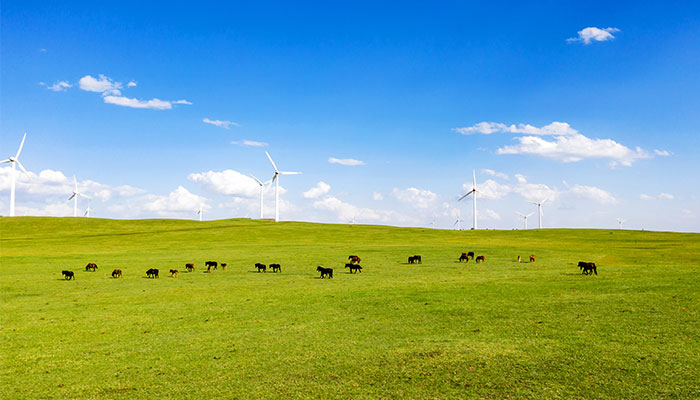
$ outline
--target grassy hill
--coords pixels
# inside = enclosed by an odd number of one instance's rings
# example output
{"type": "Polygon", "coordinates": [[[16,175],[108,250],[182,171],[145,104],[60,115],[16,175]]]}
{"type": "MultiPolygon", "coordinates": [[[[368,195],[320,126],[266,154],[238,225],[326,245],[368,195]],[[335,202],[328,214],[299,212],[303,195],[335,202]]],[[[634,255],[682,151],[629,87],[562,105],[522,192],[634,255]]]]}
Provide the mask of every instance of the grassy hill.
{"type": "Polygon", "coordinates": [[[243,220],[199,221],[165,220],[117,220],[21,217],[0,219],[0,370],[3,398],[322,398],[326,399],[431,398],[700,398],[700,235],[616,230],[458,231],[243,220]],[[363,274],[350,274],[342,267],[351,253],[362,257],[363,274]],[[484,264],[456,262],[460,253],[472,250],[487,257],[484,264]],[[282,264],[282,274],[254,273],[255,262],[282,264]],[[582,276],[575,264],[581,260],[597,263],[599,276],[582,276]],[[228,269],[203,273],[207,259],[228,263],[228,269]],[[335,268],[334,279],[318,279],[317,265],[335,268]],[[517,263],[517,255],[537,255],[536,263],[517,263]],[[159,267],[160,279],[146,279],[145,270],[159,267]],[[423,264],[407,265],[407,256],[422,254],[423,264]],[[63,269],[75,271],[75,281],[62,280],[63,269]],[[115,267],[125,272],[121,280],[109,277],[115,267]],[[87,262],[98,263],[98,272],[85,272],[87,262]],[[185,262],[197,265],[196,272],[184,273],[185,262]],[[181,270],[178,278],[168,277],[170,267],[181,270]]]}

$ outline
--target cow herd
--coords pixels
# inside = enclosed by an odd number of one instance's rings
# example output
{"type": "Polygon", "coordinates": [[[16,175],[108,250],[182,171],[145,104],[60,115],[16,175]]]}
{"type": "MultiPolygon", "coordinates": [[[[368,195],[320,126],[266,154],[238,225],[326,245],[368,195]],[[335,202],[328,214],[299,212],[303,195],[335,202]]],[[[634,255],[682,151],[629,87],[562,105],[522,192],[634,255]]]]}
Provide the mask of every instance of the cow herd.
{"type": "MultiPolygon", "coordinates": [[[[363,268],[360,264],[361,258],[355,254],[348,257],[349,262],[345,264],[345,268],[348,269],[350,274],[362,273],[363,268]]],[[[484,255],[475,256],[474,251],[462,252],[457,262],[467,262],[471,259],[478,263],[483,263],[486,259],[484,255]]],[[[595,263],[581,261],[577,263],[583,275],[597,275],[597,269],[595,263]]],[[[204,264],[208,274],[212,269],[216,270],[220,266],[223,271],[228,264],[215,261],[206,261],[204,264]]],[[[333,269],[319,266],[315,270],[320,273],[320,279],[333,278],[333,269]]],[[[159,277],[159,269],[151,268],[146,271],[146,277],[154,279],[159,277]]],[[[408,264],[422,263],[422,256],[418,255],[408,256],[408,264]]],[[[73,271],[63,270],[62,274],[65,280],[75,280],[75,275],[73,271]]],[[[274,263],[269,265],[269,269],[274,273],[282,272],[280,264],[274,263]]],[[[260,263],[255,263],[254,267],[260,272],[267,272],[268,265],[260,263]]],[[[98,268],[97,264],[91,262],[86,265],[85,270],[95,272],[98,268]]],[[[112,278],[122,278],[122,269],[114,269],[112,273],[112,278]]],[[[195,266],[192,262],[184,265],[187,272],[191,272],[195,271],[195,266]]],[[[177,277],[179,272],[177,269],[169,269],[170,277],[177,277]]],[[[529,262],[535,262],[535,255],[529,255],[529,262]]],[[[519,254],[516,259],[520,263],[522,258],[519,254]]]]}

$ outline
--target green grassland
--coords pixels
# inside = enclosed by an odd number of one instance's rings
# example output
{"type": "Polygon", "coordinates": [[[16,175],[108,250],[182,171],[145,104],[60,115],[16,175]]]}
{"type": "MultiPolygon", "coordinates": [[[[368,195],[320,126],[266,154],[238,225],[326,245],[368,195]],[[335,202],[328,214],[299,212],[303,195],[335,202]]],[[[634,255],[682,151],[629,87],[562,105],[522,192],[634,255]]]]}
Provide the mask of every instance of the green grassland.
{"type": "Polygon", "coordinates": [[[340,399],[457,399],[472,398],[683,399],[700,398],[700,235],[620,230],[448,231],[428,229],[245,220],[197,221],[167,220],[122,221],[79,218],[0,218],[0,394],[1,398],[228,399],[309,398],[340,399]],[[361,256],[364,273],[350,275],[343,267],[350,253],[361,256]],[[486,263],[457,263],[459,253],[470,250],[486,256],[486,263]],[[282,264],[282,274],[254,273],[254,262],[282,264]],[[582,276],[576,264],[579,260],[597,262],[599,276],[582,276]],[[203,273],[203,263],[209,259],[228,263],[228,269],[203,273]],[[334,279],[318,279],[317,265],[335,268],[334,279]],[[407,265],[407,257],[416,253],[423,256],[423,264],[407,265]],[[536,263],[517,263],[516,256],[537,255],[536,263]],[[146,279],[145,270],[159,267],[160,279],[146,279]],[[63,269],[75,271],[75,281],[62,280],[63,269]],[[121,280],[109,277],[115,267],[125,271],[121,280]],[[88,261],[98,263],[97,273],[83,270],[88,261]],[[186,262],[196,263],[196,272],[184,273],[186,262]],[[170,267],[181,270],[178,278],[169,278],[170,267]]]}

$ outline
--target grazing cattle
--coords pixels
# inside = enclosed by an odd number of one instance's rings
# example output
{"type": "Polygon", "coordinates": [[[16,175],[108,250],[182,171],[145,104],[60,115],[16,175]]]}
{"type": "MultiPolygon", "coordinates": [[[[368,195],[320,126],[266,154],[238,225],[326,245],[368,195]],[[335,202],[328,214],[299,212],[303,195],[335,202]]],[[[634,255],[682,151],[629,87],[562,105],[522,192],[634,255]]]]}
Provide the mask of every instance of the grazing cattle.
{"type": "Polygon", "coordinates": [[[159,271],[160,270],[151,268],[152,269],[147,270],[146,273],[148,278],[158,278],[159,276],[159,271]]]}
{"type": "Polygon", "coordinates": [[[223,271],[224,269],[225,271],[227,264],[227,263],[220,263],[220,265],[223,271]]]}
{"type": "Polygon", "coordinates": [[[256,262],[255,267],[256,267],[258,271],[256,272],[266,272],[267,266],[265,264],[257,263],[256,262]]]}
{"type": "Polygon", "coordinates": [[[583,274],[588,275],[594,274],[597,275],[597,269],[595,263],[591,262],[582,262],[582,261],[578,263],[578,265],[583,274]]]}
{"type": "Polygon", "coordinates": [[[177,277],[177,276],[179,272],[177,269],[170,269],[171,278],[172,277],[177,277]]]}
{"type": "Polygon", "coordinates": [[[94,263],[88,263],[85,268],[86,271],[92,270],[94,273],[97,268],[98,268],[96,264],[94,263]]]}
{"type": "Polygon", "coordinates": [[[189,272],[191,272],[195,270],[194,264],[192,263],[187,263],[185,266],[186,270],[189,272]]]}
{"type": "Polygon", "coordinates": [[[419,255],[415,255],[413,256],[414,262],[415,263],[421,263],[422,265],[422,257],[419,255]]]}
{"type": "Polygon", "coordinates": [[[535,262],[535,255],[531,255],[529,256],[530,262],[535,262]]]}
{"type": "Polygon", "coordinates": [[[460,262],[464,261],[467,262],[469,261],[469,257],[468,257],[467,253],[462,253],[458,260],[460,262]]]}
{"type": "Polygon", "coordinates": [[[346,263],[345,266],[345,268],[349,268],[350,269],[350,273],[353,273],[362,272],[362,267],[358,264],[346,263]]]}
{"type": "MultiPolygon", "coordinates": [[[[215,261],[206,261],[205,264],[206,267],[214,267],[212,268],[217,269],[218,263],[215,261]]],[[[209,268],[208,270],[210,270],[209,268]]]]}
{"type": "Polygon", "coordinates": [[[485,262],[485,256],[481,255],[479,256],[477,256],[475,260],[477,263],[481,262],[485,262]]]}
{"type": "Polygon", "coordinates": [[[320,276],[323,280],[327,275],[329,279],[333,277],[333,269],[331,268],[326,268],[319,266],[317,267],[317,271],[321,273],[321,276],[320,276]]]}
{"type": "Polygon", "coordinates": [[[414,264],[416,261],[414,257],[415,256],[409,256],[408,259],[408,264],[414,264]]]}
{"type": "Polygon", "coordinates": [[[270,264],[269,266],[273,273],[276,272],[281,272],[281,268],[280,264],[270,264]]]}
{"type": "Polygon", "coordinates": [[[112,273],[112,278],[118,278],[122,277],[122,270],[120,269],[114,269],[112,273]]]}
{"type": "Polygon", "coordinates": [[[359,256],[355,255],[351,255],[347,258],[350,260],[350,263],[359,263],[361,260],[359,256]]]}
{"type": "Polygon", "coordinates": [[[475,255],[476,254],[472,251],[470,251],[467,253],[467,257],[473,259],[474,259],[475,255]]]}
{"type": "Polygon", "coordinates": [[[75,278],[74,273],[73,271],[63,270],[62,273],[63,277],[67,280],[71,280],[75,278]]]}
{"type": "Polygon", "coordinates": [[[518,255],[517,260],[518,264],[519,263],[521,262],[521,257],[522,256],[518,255]]]}

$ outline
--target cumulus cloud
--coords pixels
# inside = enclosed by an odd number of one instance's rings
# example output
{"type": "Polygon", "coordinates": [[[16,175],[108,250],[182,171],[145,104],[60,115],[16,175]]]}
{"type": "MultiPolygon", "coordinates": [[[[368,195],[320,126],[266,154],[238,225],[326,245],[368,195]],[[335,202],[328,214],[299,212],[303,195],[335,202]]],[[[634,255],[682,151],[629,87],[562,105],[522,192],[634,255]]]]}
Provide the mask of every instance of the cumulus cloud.
{"type": "Polygon", "coordinates": [[[600,204],[617,204],[618,201],[613,195],[606,191],[597,187],[581,185],[576,185],[570,188],[569,192],[577,197],[589,200],[594,201],[600,204]]]}
{"type": "Polygon", "coordinates": [[[587,45],[595,41],[600,42],[611,40],[615,38],[612,34],[621,31],[617,28],[613,28],[611,27],[602,29],[595,27],[588,27],[578,31],[578,37],[572,38],[567,39],[567,42],[582,42],[587,45]]]}
{"type": "Polygon", "coordinates": [[[664,193],[663,192],[658,195],[659,200],[660,199],[667,200],[672,200],[675,198],[672,194],[664,193]]]}
{"type": "Polygon", "coordinates": [[[140,100],[126,97],[122,96],[115,96],[109,95],[103,97],[105,103],[117,105],[127,107],[145,109],[155,109],[160,110],[169,109],[173,108],[171,102],[162,100],[156,98],[149,100],[140,100]]]}
{"type": "Polygon", "coordinates": [[[507,146],[497,149],[497,154],[501,155],[508,154],[525,154],[541,156],[563,162],[575,162],[590,158],[610,158],[612,166],[620,165],[629,166],[636,160],[650,157],[648,153],[638,147],[633,150],[610,139],[592,139],[580,134],[575,134],[564,136],[557,136],[552,140],[546,140],[540,137],[530,136],[516,137],[517,145],[507,146]]]}
{"type": "Polygon", "coordinates": [[[398,200],[409,204],[415,208],[420,208],[424,209],[429,207],[437,200],[438,195],[428,190],[423,190],[411,187],[410,188],[403,190],[396,188],[392,189],[392,195],[398,200]]]}
{"type": "Polygon", "coordinates": [[[45,86],[48,90],[57,91],[55,92],[64,91],[73,86],[66,81],[59,81],[50,86],[43,82],[40,82],[40,85],[45,86]]]}
{"type": "Polygon", "coordinates": [[[121,95],[120,89],[122,88],[122,84],[114,81],[110,78],[104,75],[100,74],[97,79],[89,75],[82,77],[79,81],[79,86],[82,90],[87,91],[99,93],[106,93],[116,95],[121,95]]]}
{"type": "Polygon", "coordinates": [[[384,199],[384,195],[378,192],[374,192],[372,196],[373,200],[378,201],[380,201],[384,199]]]}
{"type": "Polygon", "coordinates": [[[332,157],[327,161],[330,163],[342,165],[347,166],[358,166],[367,164],[363,161],[349,158],[344,159],[340,159],[332,157]]]}
{"type": "Polygon", "coordinates": [[[232,121],[220,120],[212,120],[208,118],[204,118],[202,121],[205,123],[219,127],[227,129],[230,129],[231,126],[236,126],[238,128],[239,124],[232,121]]]}
{"type": "Polygon", "coordinates": [[[307,191],[302,193],[302,196],[307,199],[318,198],[330,192],[331,186],[320,180],[315,186],[307,191]]]}
{"type": "Polygon", "coordinates": [[[251,177],[240,173],[234,170],[229,169],[219,172],[210,171],[201,173],[193,173],[188,175],[188,179],[193,182],[201,184],[205,189],[214,193],[235,196],[250,198],[256,198],[259,194],[259,186],[255,180],[251,177]]]}
{"type": "Polygon", "coordinates": [[[191,105],[193,104],[189,101],[182,99],[183,100],[178,100],[172,101],[172,104],[180,104],[187,105],[191,105]]]}
{"type": "Polygon", "coordinates": [[[206,204],[206,199],[190,192],[185,188],[180,186],[167,196],[148,195],[148,201],[144,206],[145,210],[154,212],[159,215],[164,216],[170,216],[179,215],[183,212],[192,212],[201,206],[207,212],[211,207],[206,204]]]}
{"type": "Polygon", "coordinates": [[[656,155],[664,157],[673,155],[672,154],[672,153],[666,150],[662,150],[656,149],[653,150],[656,155]]]}
{"type": "Polygon", "coordinates": [[[245,140],[237,141],[232,141],[231,144],[238,145],[253,147],[264,147],[268,146],[268,143],[264,142],[255,141],[249,140],[243,139],[245,140]]]}
{"type": "Polygon", "coordinates": [[[135,87],[137,86],[137,82],[133,81],[131,81],[127,83],[127,87],[135,87]]]}
{"type": "Polygon", "coordinates": [[[478,123],[470,127],[454,128],[453,130],[463,135],[480,134],[490,134],[499,132],[508,133],[539,135],[571,135],[579,133],[567,123],[556,121],[539,128],[529,124],[525,124],[521,123],[517,125],[513,124],[509,125],[493,122],[484,122],[478,123]]]}
{"type": "Polygon", "coordinates": [[[521,174],[514,174],[515,177],[519,184],[520,183],[526,183],[527,181],[525,176],[521,174]]]}
{"type": "Polygon", "coordinates": [[[394,211],[375,210],[367,208],[363,208],[350,204],[332,196],[326,196],[326,197],[313,203],[314,209],[330,211],[335,214],[339,221],[345,222],[351,220],[357,220],[390,223],[396,223],[412,221],[412,219],[394,211]]]}
{"type": "Polygon", "coordinates": [[[509,179],[509,176],[507,174],[499,172],[489,169],[482,169],[481,172],[486,174],[492,176],[500,178],[507,180],[509,179]]]}

